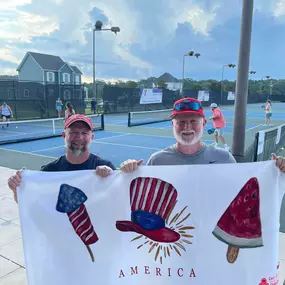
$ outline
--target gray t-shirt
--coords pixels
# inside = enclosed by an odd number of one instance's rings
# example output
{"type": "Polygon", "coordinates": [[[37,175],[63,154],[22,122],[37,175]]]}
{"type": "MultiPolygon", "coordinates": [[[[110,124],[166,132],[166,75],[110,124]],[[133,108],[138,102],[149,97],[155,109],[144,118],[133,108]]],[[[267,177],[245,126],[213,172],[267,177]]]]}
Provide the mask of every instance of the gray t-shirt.
{"type": "Polygon", "coordinates": [[[221,148],[217,148],[211,145],[204,145],[201,150],[194,154],[184,154],[178,151],[177,146],[173,144],[173,146],[166,148],[151,155],[146,165],[180,165],[203,164],[212,164],[233,163],[237,163],[231,153],[221,148]]]}

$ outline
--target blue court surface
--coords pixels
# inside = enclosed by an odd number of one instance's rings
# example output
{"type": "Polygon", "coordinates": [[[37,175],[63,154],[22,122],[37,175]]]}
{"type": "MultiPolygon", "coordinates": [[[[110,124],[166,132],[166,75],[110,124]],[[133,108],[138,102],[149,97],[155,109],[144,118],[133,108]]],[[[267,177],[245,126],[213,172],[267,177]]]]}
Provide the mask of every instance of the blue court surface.
{"type": "MultiPolygon", "coordinates": [[[[130,158],[135,159],[144,159],[145,164],[151,154],[175,143],[175,139],[172,137],[165,137],[146,135],[111,132],[97,131],[95,134],[95,138],[92,142],[90,148],[91,152],[98,155],[103,158],[110,160],[118,167],[122,161],[130,158]]],[[[65,153],[64,139],[60,137],[55,138],[45,139],[27,142],[18,143],[3,145],[0,149],[12,150],[17,152],[28,153],[35,155],[57,158],[65,153]]],[[[205,143],[212,143],[212,141],[205,141],[205,143]]]]}
{"type": "MultiPolygon", "coordinates": [[[[92,142],[90,148],[91,152],[96,154],[111,161],[118,167],[123,160],[130,159],[144,159],[144,163],[146,163],[151,154],[175,143],[171,128],[171,121],[168,121],[127,128],[128,115],[126,114],[109,114],[105,115],[105,121],[106,131],[95,131],[95,138],[92,142]],[[113,131],[107,131],[109,126],[113,131]],[[148,135],[148,130],[152,131],[148,135]]],[[[10,150],[16,152],[30,154],[34,156],[42,157],[57,158],[65,153],[65,147],[63,138],[59,137],[31,141],[27,142],[7,144],[0,146],[0,149],[10,150]]],[[[42,136],[54,132],[60,134],[63,128],[63,122],[56,122],[52,127],[46,123],[33,123],[31,126],[27,125],[16,125],[11,124],[8,128],[0,129],[1,140],[31,136],[42,136]]],[[[252,105],[248,107],[246,130],[250,138],[257,128],[262,127],[264,120],[264,111],[260,105],[252,105]]],[[[233,132],[233,122],[234,112],[233,108],[223,110],[222,110],[227,122],[224,132],[229,140],[233,132]]],[[[273,124],[275,119],[277,125],[285,119],[285,112],[282,111],[285,104],[276,104],[275,107],[276,112],[273,112],[273,124]]],[[[205,129],[204,142],[211,145],[214,141],[214,137],[207,135],[206,131],[214,126],[212,121],[208,121],[205,129]]],[[[205,113],[207,118],[211,116],[212,112],[206,108],[205,113]]],[[[94,125],[98,124],[98,120],[94,125]]]]}
{"type": "MultiPolygon", "coordinates": [[[[249,121],[246,127],[246,129],[256,126],[257,125],[249,122],[252,120],[259,120],[261,125],[263,124],[265,117],[264,111],[259,104],[259,106],[248,106],[247,113],[247,121],[249,121]]],[[[127,114],[113,114],[109,115],[105,115],[105,124],[108,125],[123,126],[127,126],[128,117],[127,114]]],[[[146,116],[142,115],[140,118],[140,116],[132,118],[132,122],[138,123],[142,121],[146,121],[144,122],[159,120],[157,119],[162,118],[167,119],[169,114],[166,114],[162,116],[158,116],[151,113],[146,116]]],[[[274,106],[274,110],[279,111],[273,113],[272,119],[279,120],[277,121],[284,120],[285,122],[285,104],[283,105],[278,105],[274,106]]],[[[231,122],[234,118],[234,109],[228,110],[222,110],[223,114],[227,122],[228,128],[224,131],[228,132],[232,132],[232,127],[231,122]]],[[[170,120],[165,122],[154,123],[147,125],[142,125],[142,127],[149,128],[171,128],[171,124],[170,120]]],[[[205,115],[208,119],[212,114],[212,110],[205,110],[205,115]]],[[[206,126],[211,128],[212,122],[208,120],[208,124],[210,124],[206,126]]]]}

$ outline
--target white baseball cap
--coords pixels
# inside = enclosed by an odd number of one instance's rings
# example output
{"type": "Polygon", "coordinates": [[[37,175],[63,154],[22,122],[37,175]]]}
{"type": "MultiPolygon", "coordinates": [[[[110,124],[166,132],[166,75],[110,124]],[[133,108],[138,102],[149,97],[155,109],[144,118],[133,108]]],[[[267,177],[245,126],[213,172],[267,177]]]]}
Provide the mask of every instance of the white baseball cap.
{"type": "Polygon", "coordinates": [[[213,108],[217,108],[219,106],[215,103],[211,103],[210,107],[213,108]]]}

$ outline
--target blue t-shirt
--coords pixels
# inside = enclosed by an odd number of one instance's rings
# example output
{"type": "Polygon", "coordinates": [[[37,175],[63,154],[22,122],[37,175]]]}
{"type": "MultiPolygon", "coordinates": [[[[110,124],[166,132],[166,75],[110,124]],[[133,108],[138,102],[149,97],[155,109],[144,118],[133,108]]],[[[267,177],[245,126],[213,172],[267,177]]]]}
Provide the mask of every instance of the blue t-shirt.
{"type": "Polygon", "coordinates": [[[91,153],[88,159],[88,160],[83,163],[79,164],[72,164],[68,162],[65,155],[60,157],[60,158],[48,164],[41,167],[41,171],[53,171],[51,172],[60,171],[70,171],[83,170],[87,170],[96,169],[97,166],[101,166],[105,165],[110,167],[111,169],[116,170],[115,166],[109,161],[101,158],[91,153]]]}

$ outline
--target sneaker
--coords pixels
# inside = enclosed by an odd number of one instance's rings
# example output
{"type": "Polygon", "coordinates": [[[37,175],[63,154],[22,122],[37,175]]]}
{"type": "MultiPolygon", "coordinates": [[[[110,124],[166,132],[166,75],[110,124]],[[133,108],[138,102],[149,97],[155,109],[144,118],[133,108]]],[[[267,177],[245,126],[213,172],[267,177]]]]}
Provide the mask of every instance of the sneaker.
{"type": "Polygon", "coordinates": [[[224,146],[225,150],[229,151],[230,149],[231,148],[227,145],[224,146]]]}
{"type": "Polygon", "coordinates": [[[219,144],[215,142],[216,143],[213,143],[214,148],[215,147],[218,147],[219,145],[219,144]]]}

